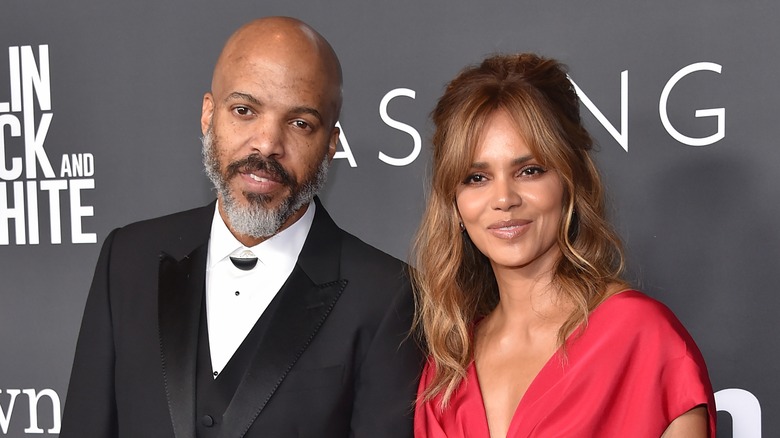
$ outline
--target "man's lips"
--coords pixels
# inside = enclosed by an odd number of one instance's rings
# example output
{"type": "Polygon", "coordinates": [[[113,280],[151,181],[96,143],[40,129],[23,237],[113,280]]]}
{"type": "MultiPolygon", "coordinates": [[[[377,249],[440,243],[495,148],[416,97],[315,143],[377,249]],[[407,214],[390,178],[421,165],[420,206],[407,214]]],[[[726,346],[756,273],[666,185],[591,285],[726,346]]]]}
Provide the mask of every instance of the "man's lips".
{"type": "Polygon", "coordinates": [[[283,183],[282,178],[280,178],[276,175],[265,171],[254,171],[250,172],[240,172],[241,176],[252,180],[259,183],[283,183]]]}
{"type": "Polygon", "coordinates": [[[509,220],[494,222],[487,227],[489,233],[490,233],[496,237],[503,239],[513,239],[525,233],[530,227],[531,222],[533,221],[521,219],[513,219],[509,220]]]}
{"type": "Polygon", "coordinates": [[[229,164],[225,172],[227,180],[238,177],[242,184],[251,191],[258,191],[272,190],[281,186],[287,186],[292,187],[294,182],[286,170],[276,161],[272,159],[265,159],[257,154],[253,154],[242,159],[229,164]]]}
{"type": "Polygon", "coordinates": [[[242,192],[251,193],[258,195],[270,195],[276,192],[282,188],[287,186],[281,177],[273,173],[261,170],[253,170],[249,172],[239,172],[238,175],[242,192]]]}
{"type": "Polygon", "coordinates": [[[254,154],[229,164],[226,170],[226,179],[233,180],[237,189],[247,194],[261,195],[272,195],[287,187],[291,188],[294,187],[294,181],[283,167],[276,161],[272,159],[265,159],[256,154],[254,154]]]}

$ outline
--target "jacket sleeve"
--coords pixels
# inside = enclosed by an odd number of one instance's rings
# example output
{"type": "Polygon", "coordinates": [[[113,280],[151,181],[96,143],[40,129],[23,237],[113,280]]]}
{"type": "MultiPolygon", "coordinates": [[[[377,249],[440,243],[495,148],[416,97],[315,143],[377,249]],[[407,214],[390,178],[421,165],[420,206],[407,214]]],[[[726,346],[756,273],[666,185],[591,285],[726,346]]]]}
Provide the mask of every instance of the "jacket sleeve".
{"type": "Polygon", "coordinates": [[[414,308],[411,287],[407,281],[399,287],[392,305],[386,311],[371,344],[366,357],[361,365],[356,384],[350,436],[360,438],[364,437],[375,438],[401,438],[413,436],[413,418],[415,394],[423,362],[423,356],[416,342],[409,333],[412,322],[414,308]]]}
{"type": "Polygon", "coordinates": [[[64,411],[60,438],[84,438],[116,437],[117,433],[117,422],[114,380],[114,367],[115,357],[109,285],[109,271],[111,263],[112,245],[117,229],[109,234],[104,243],[99,257],[86,305],[77,344],[64,411]]]}

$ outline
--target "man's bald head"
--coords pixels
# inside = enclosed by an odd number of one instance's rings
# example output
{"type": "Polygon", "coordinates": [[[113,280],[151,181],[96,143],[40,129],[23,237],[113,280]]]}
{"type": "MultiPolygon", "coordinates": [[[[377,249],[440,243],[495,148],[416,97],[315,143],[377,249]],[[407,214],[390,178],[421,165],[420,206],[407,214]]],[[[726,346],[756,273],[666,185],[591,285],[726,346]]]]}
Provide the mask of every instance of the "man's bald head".
{"type": "Polygon", "coordinates": [[[212,81],[212,89],[202,97],[201,128],[204,138],[204,162],[208,173],[218,192],[220,214],[234,236],[247,246],[253,246],[297,221],[307,209],[310,202],[325,182],[328,166],[335,155],[340,133],[337,123],[341,106],[341,68],[335,53],[327,41],[309,26],[295,18],[271,17],[252,21],[242,27],[229,38],[216,64],[212,81]]]}
{"type": "Polygon", "coordinates": [[[241,69],[260,60],[277,63],[280,68],[301,74],[305,81],[307,77],[306,72],[310,72],[321,80],[322,93],[327,93],[332,101],[334,112],[333,124],[338,118],[342,101],[342,72],[340,63],[335,52],[326,39],[306,23],[290,17],[266,17],[251,21],[240,28],[228,39],[217,61],[212,80],[212,95],[218,96],[225,91],[226,82],[236,73],[235,69],[241,69]]]}

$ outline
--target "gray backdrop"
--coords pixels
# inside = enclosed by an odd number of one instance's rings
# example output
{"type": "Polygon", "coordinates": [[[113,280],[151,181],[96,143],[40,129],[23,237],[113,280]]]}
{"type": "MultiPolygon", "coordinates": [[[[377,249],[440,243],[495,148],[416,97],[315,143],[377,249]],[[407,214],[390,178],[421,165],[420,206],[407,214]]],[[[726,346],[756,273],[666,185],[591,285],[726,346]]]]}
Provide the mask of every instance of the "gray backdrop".
{"type": "Polygon", "coordinates": [[[445,83],[464,66],[494,52],[535,51],[569,64],[572,78],[591,103],[581,110],[600,147],[597,157],[606,181],[613,220],[625,240],[630,264],[629,277],[638,287],[670,306],[696,339],[708,363],[719,410],[720,436],[760,437],[780,435],[780,383],[774,378],[780,368],[780,349],[775,322],[780,305],[774,282],[780,248],[777,228],[780,152],[776,146],[778,101],[776,43],[779,39],[777,2],[688,1],[624,2],[501,1],[287,2],[138,1],[130,2],[4,0],[0,6],[0,358],[0,433],[17,438],[31,433],[57,435],[80,319],[100,244],[111,229],[137,220],[204,204],[213,197],[200,163],[199,118],[202,93],[209,89],[212,66],[226,37],[245,20],[262,15],[293,15],[310,23],[331,41],[341,58],[345,75],[345,107],[340,123],[344,134],[323,200],[339,224],[387,252],[404,259],[423,207],[432,127],[427,116],[445,83]]]}

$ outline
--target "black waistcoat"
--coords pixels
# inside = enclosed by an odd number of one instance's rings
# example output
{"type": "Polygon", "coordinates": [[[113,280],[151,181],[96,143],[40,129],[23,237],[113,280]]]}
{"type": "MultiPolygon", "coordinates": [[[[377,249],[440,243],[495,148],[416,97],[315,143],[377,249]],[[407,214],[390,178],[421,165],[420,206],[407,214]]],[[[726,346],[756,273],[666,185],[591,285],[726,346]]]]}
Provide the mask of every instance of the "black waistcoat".
{"type": "Polygon", "coordinates": [[[274,299],[243,341],[220,374],[215,379],[212,373],[206,311],[206,301],[204,297],[200,316],[196,373],[196,432],[198,438],[216,438],[223,426],[222,417],[242,380],[247,369],[257,354],[261,354],[257,349],[266,331],[268,318],[266,315],[272,315],[278,300],[274,299]]]}

